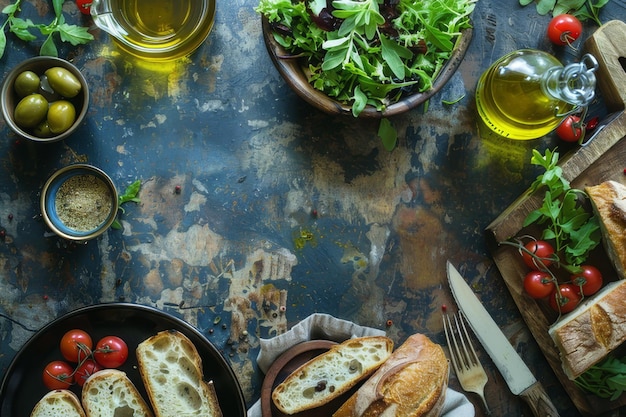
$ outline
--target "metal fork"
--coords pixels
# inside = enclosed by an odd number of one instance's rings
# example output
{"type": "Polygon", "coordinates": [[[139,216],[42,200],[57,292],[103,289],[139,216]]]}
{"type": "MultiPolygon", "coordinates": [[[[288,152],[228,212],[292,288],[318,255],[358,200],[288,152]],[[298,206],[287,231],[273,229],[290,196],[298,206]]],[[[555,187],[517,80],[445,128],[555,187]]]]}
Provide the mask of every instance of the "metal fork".
{"type": "Polygon", "coordinates": [[[463,389],[468,392],[476,393],[482,400],[487,415],[491,415],[491,413],[484,395],[484,388],[488,380],[488,378],[479,360],[468,334],[463,317],[463,313],[459,312],[459,316],[452,315],[453,321],[448,314],[444,314],[443,319],[444,329],[452,363],[454,369],[458,379],[463,389]]]}

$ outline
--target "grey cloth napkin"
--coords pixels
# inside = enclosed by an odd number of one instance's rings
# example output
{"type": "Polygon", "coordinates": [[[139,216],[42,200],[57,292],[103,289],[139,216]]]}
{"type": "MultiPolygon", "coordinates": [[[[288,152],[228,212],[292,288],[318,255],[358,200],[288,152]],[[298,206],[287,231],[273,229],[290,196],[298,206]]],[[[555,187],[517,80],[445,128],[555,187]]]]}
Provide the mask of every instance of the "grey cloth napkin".
{"type": "MultiPolygon", "coordinates": [[[[315,313],[295,325],[285,333],[270,339],[260,339],[260,351],[257,358],[258,367],[266,374],[274,361],[283,353],[290,348],[305,341],[322,339],[341,342],[353,337],[380,335],[386,335],[383,330],[361,326],[349,321],[339,319],[327,314],[315,313]]],[[[446,393],[446,397],[441,417],[474,417],[475,413],[473,405],[463,394],[448,388],[446,393]]],[[[248,411],[248,417],[262,417],[261,403],[259,399],[248,411]]]]}

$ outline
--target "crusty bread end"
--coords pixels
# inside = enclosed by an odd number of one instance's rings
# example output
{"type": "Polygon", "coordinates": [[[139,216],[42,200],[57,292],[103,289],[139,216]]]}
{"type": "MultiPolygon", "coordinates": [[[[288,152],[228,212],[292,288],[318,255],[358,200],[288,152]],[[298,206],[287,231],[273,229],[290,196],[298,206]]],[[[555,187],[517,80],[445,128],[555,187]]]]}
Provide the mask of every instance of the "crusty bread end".
{"type": "Polygon", "coordinates": [[[115,417],[123,415],[131,415],[134,417],[153,417],[153,414],[147,404],[132,382],[123,371],[115,369],[105,369],[92,374],[85,382],[82,389],[82,403],[87,417],[115,417]]]}
{"type": "Polygon", "coordinates": [[[55,390],[47,393],[40,399],[31,412],[30,417],[86,417],[85,413],[77,396],[72,392],[68,390],[55,390]]]}

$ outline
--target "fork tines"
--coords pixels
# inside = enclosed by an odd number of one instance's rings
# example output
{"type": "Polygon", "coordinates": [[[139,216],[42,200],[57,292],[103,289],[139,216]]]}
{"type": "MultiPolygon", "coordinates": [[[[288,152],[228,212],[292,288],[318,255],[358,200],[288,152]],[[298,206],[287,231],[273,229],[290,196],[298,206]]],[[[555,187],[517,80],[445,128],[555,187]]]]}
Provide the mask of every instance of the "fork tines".
{"type": "Polygon", "coordinates": [[[460,384],[465,391],[472,392],[478,394],[484,405],[487,415],[491,414],[484,396],[484,387],[488,379],[471,342],[465,323],[462,311],[457,315],[452,315],[453,319],[451,320],[449,314],[444,314],[443,319],[444,329],[449,350],[452,364],[460,384]]]}

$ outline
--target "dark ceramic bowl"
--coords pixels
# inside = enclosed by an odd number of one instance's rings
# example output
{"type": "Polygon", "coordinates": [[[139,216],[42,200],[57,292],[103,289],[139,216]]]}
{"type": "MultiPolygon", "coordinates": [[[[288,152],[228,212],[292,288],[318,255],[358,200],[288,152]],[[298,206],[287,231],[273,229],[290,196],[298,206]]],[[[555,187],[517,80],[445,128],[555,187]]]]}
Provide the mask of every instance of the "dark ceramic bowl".
{"type": "MultiPolygon", "coordinates": [[[[269,21],[263,15],[262,20],[262,31],[266,47],[273,62],[280,74],[286,82],[295,92],[299,96],[311,105],[328,114],[340,114],[353,116],[351,105],[339,102],[331,98],[311,85],[298,59],[288,58],[280,58],[290,55],[274,38],[269,21]]],[[[468,28],[462,31],[449,60],[434,81],[431,89],[403,97],[398,101],[389,105],[381,111],[369,105],[358,115],[363,118],[384,118],[404,113],[424,103],[442,88],[449,80],[455,72],[463,59],[472,37],[472,29],[468,28]]]]}
{"type": "Polygon", "coordinates": [[[11,129],[18,135],[34,142],[54,142],[62,140],[71,135],[81,124],[86,116],[89,100],[89,91],[87,83],[83,75],[78,68],[69,62],[60,58],[44,56],[39,56],[25,60],[13,68],[5,78],[2,86],[0,98],[1,102],[1,110],[4,119],[11,129]],[[14,89],[15,81],[19,74],[25,71],[31,71],[41,77],[48,68],[61,67],[66,69],[77,78],[81,85],[81,91],[74,97],[66,99],[74,105],[76,115],[74,123],[65,131],[56,135],[48,137],[39,137],[34,134],[32,130],[22,128],[15,122],[14,115],[15,109],[21,98],[17,94],[14,89]]]}
{"type": "MultiPolygon", "coordinates": [[[[57,235],[68,240],[77,241],[88,241],[104,233],[114,223],[118,209],[118,196],[117,191],[110,177],[102,170],[93,166],[84,164],[74,164],[61,169],[54,173],[46,182],[41,193],[41,212],[46,225],[57,235]],[[111,207],[101,214],[102,219],[88,227],[76,227],[76,223],[65,220],[68,215],[64,214],[62,204],[66,188],[76,193],[87,189],[88,185],[77,185],[80,179],[90,179],[89,184],[97,183],[100,190],[106,189],[106,193],[101,193],[102,197],[107,198],[108,202],[104,201],[97,203],[104,207],[111,207]]],[[[87,207],[92,207],[93,198],[89,200],[87,207]]]]}

